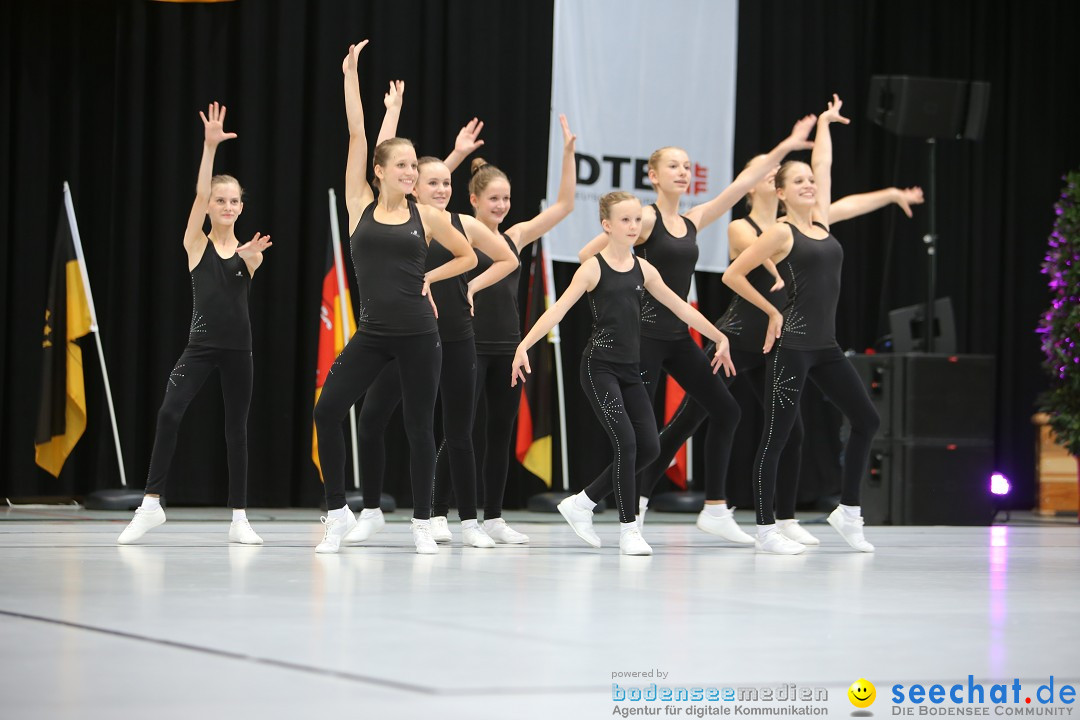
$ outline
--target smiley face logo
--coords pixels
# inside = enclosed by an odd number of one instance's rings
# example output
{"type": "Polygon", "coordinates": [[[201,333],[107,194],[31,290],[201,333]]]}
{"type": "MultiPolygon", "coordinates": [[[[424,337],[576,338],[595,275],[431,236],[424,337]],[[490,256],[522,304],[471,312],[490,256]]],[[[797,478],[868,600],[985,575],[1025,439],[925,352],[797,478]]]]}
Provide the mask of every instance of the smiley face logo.
{"type": "Polygon", "coordinates": [[[873,704],[876,697],[876,689],[874,685],[864,678],[860,678],[849,687],[848,692],[848,696],[851,703],[858,708],[866,708],[873,704]]]}

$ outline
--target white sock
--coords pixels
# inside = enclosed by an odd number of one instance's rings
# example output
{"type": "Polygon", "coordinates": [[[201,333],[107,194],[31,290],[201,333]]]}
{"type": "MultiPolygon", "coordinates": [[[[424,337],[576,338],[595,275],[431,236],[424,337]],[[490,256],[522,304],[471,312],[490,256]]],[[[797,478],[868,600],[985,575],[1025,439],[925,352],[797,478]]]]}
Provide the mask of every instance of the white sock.
{"type": "Polygon", "coordinates": [[[648,507],[649,502],[649,498],[645,497],[639,497],[639,502],[638,506],[639,514],[643,515],[646,511],[648,507]]]}
{"type": "Polygon", "coordinates": [[[161,508],[160,497],[144,496],[143,500],[140,506],[142,509],[151,510],[155,510],[161,508]]]}
{"type": "Polygon", "coordinates": [[[774,524],[762,525],[757,525],[757,535],[760,540],[762,540],[770,533],[776,531],[777,527],[775,523],[774,524]]]}
{"type": "Polygon", "coordinates": [[[489,530],[495,527],[502,518],[495,518],[491,519],[484,519],[483,526],[485,530],[489,530]]]}
{"type": "Polygon", "coordinates": [[[430,519],[420,519],[414,518],[411,520],[413,527],[426,527],[430,528],[430,519]]]}
{"type": "Polygon", "coordinates": [[[360,514],[360,519],[370,519],[378,516],[381,512],[381,508],[364,508],[360,514]]]}
{"type": "Polygon", "coordinates": [[[856,519],[861,517],[861,506],[849,506],[841,504],[839,506],[847,519],[856,519]]]}
{"type": "Polygon", "coordinates": [[[793,519],[778,519],[777,522],[778,527],[782,528],[797,522],[797,520],[793,519]]]}
{"type": "Polygon", "coordinates": [[[594,510],[597,503],[591,500],[584,491],[582,491],[574,496],[575,505],[579,508],[590,511],[594,510]]]}
{"type": "Polygon", "coordinates": [[[478,523],[476,519],[470,519],[461,521],[461,526],[463,530],[472,529],[478,527],[478,523]]]}
{"type": "Polygon", "coordinates": [[[232,522],[247,521],[246,513],[246,509],[235,509],[235,507],[232,511],[232,522]]]}
{"type": "Polygon", "coordinates": [[[341,508],[328,511],[328,520],[345,520],[348,512],[350,512],[347,505],[341,508]]]}
{"type": "Polygon", "coordinates": [[[714,517],[723,517],[727,515],[729,511],[725,501],[717,504],[705,504],[704,509],[706,513],[714,517]]]}
{"type": "Polygon", "coordinates": [[[631,522],[629,523],[620,523],[620,536],[625,534],[629,532],[638,530],[636,522],[631,522]]]}

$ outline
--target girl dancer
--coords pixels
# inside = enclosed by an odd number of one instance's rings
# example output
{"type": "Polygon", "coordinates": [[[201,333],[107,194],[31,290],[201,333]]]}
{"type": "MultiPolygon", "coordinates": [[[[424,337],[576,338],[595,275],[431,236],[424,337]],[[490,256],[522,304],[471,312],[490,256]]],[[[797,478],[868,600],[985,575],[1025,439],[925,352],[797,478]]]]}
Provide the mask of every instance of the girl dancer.
{"type": "Polygon", "coordinates": [[[871,441],[880,421],[860,380],[835,340],[835,318],[843,250],[829,231],[832,150],[829,126],[832,122],[848,123],[840,114],[841,102],[836,94],[819,120],[810,166],[798,161],[786,162],[775,175],[776,194],[787,210],[786,222],[774,224],[733,262],[724,276],[725,284],[769,316],[763,349],[767,357],[764,398],[765,424],[755,463],[753,480],[758,524],[756,546],[760,551],[779,554],[799,554],[806,546],[779,532],[772,512],[779,459],[799,410],[799,394],[808,378],[814,381],[848,418],[853,428],[845,452],[841,504],[827,519],[852,548],[869,553],[875,548],[865,540],[859,501],[859,485],[866,468],[871,441]],[[753,286],[746,275],[769,258],[783,271],[791,298],[783,314],[753,286]]]}
{"type": "MultiPolygon", "coordinates": [[[[511,371],[515,351],[520,339],[520,323],[517,298],[520,269],[474,297],[474,325],[477,353],[477,403],[484,403],[486,423],[475,428],[473,438],[484,489],[484,530],[498,542],[517,543],[528,542],[528,537],[508,527],[501,516],[513,427],[519,404],[520,388],[508,385],[506,379],[511,371]]],[[[560,187],[556,201],[532,219],[518,223],[501,233],[505,241],[516,254],[553,228],[573,210],[576,184],[575,137],[571,132],[565,116],[560,115],[564,141],[560,187]]],[[[510,209],[510,182],[502,170],[477,157],[472,164],[473,174],[469,184],[470,200],[478,220],[495,232],[510,209]]],[[[437,487],[436,514],[447,512],[444,493],[437,487]]],[[[479,253],[478,271],[486,267],[486,259],[479,253]]]]}
{"type": "MultiPolygon", "coordinates": [[[[739,419],[739,408],[722,381],[708,370],[706,356],[691,338],[685,322],[664,307],[659,307],[647,292],[642,302],[640,368],[648,397],[654,399],[661,369],[667,371],[708,413],[710,421],[706,446],[706,505],[697,518],[697,528],[735,543],[750,544],[754,539],[739,529],[725,501],[725,478],[734,435],[739,419]]],[[[656,203],[644,209],[641,233],[635,244],[635,253],[652,264],[681,300],[686,300],[698,257],[697,232],[719,219],[789,152],[810,147],[807,138],[814,125],[813,115],[796,122],[791,134],[759,162],[752,164],[715,198],[679,214],[679,200],[688,188],[691,166],[685,150],[667,146],[654,152],[649,161],[649,177],[658,194],[656,203]]],[[[612,490],[604,474],[577,496],[580,505],[597,502],[612,490]]],[[[608,239],[602,234],[589,243],[578,256],[584,260],[607,245],[608,239]]],[[[652,479],[639,474],[637,485],[639,489],[652,479]]],[[[648,501],[639,501],[639,511],[644,512],[648,501]]]]}
{"type": "MultiPolygon", "coordinates": [[[[443,350],[439,389],[442,400],[444,439],[438,454],[447,453],[461,520],[463,544],[483,548],[494,547],[494,542],[476,522],[476,470],[472,442],[476,355],[471,308],[473,294],[518,269],[517,257],[503,240],[473,217],[453,213],[451,223],[468,238],[473,247],[493,259],[490,267],[467,283],[462,275],[431,285],[431,294],[439,311],[437,322],[443,350]]],[[[385,462],[384,440],[386,423],[401,400],[401,382],[396,362],[386,366],[366,394],[359,420],[360,451],[375,471],[364,476],[365,506],[356,525],[345,537],[345,543],[366,541],[386,524],[379,505],[385,462]]],[[[413,191],[418,203],[445,210],[452,194],[451,171],[447,164],[434,157],[423,157],[418,160],[418,181],[413,191]]],[[[379,138],[395,135],[405,85],[392,82],[386,97],[387,112],[379,138]]],[[[429,271],[451,260],[451,255],[436,241],[428,247],[427,266],[429,271]]],[[[432,536],[436,541],[449,532],[445,516],[432,516],[432,536]]],[[[455,152],[468,150],[470,128],[478,123],[475,119],[459,133],[455,152]],[[462,148],[462,135],[466,135],[466,147],[462,148]]]]}
{"type": "MultiPolygon", "coordinates": [[[[405,424],[411,451],[411,472],[414,503],[413,536],[418,554],[438,553],[430,532],[431,479],[434,466],[433,412],[442,353],[435,316],[428,297],[430,284],[457,275],[475,265],[475,256],[465,237],[451,223],[447,212],[415,203],[410,196],[417,178],[416,152],[409,141],[395,137],[378,144],[373,154],[374,171],[381,190],[377,203],[365,174],[367,147],[357,73],[357,59],[367,40],[351,47],[343,63],[345,101],[350,135],[345,188],[352,256],[358,287],[357,332],[333,364],[314,412],[328,508],[324,536],[315,552],[336,553],[344,537],[357,521],[344,502],[344,443],[340,425],[349,408],[366,391],[387,363],[397,361],[401,378],[405,424]],[[454,258],[434,270],[424,272],[429,241],[435,235],[454,258]]],[[[364,477],[378,477],[366,457],[361,457],[364,477]]]]}
{"type": "Polygon", "coordinates": [[[250,242],[240,245],[235,235],[235,222],[243,210],[242,189],[236,179],[227,175],[212,176],[217,145],[237,135],[223,131],[226,108],[215,102],[209,105],[207,114],[199,113],[204,125],[204,146],[198,174],[195,200],[190,212],[183,242],[191,275],[193,310],[188,344],[171,373],[159,413],[145,496],[132,521],[116,540],[121,544],[133,543],[151,529],[167,521],[160,500],[175,447],[179,427],[188,406],[214,368],[220,372],[225,411],[229,480],[229,504],[233,509],[233,520],[229,532],[229,542],[260,545],[263,541],[251,528],[246,517],[247,463],[247,420],[252,388],[252,359],[248,296],[252,276],[263,261],[262,253],[271,246],[270,237],[256,233],[250,242]],[[202,231],[207,215],[211,225],[209,236],[202,231]]]}
{"type": "MultiPolygon", "coordinates": [[[[620,520],[620,552],[630,555],[649,555],[652,551],[635,524],[634,489],[635,467],[649,463],[658,450],[656,429],[650,401],[639,372],[642,307],[647,297],[654,298],[684,323],[689,324],[716,342],[718,350],[711,363],[714,374],[722,365],[727,373],[733,372],[725,336],[664,284],[657,270],[649,262],[636,256],[632,250],[641,231],[643,214],[640,201],[628,192],[613,192],[600,199],[600,220],[608,242],[602,251],[582,264],[561,298],[540,317],[518,347],[513,362],[512,386],[530,370],[526,351],[564,317],[567,311],[587,292],[594,319],[591,336],[582,357],[581,384],[612,444],[615,461],[600,474],[614,489],[620,520]]],[[[592,506],[581,506],[573,495],[561,501],[558,508],[578,535],[595,548],[602,542],[592,529],[592,506]]]]}
{"type": "MultiPolygon", "coordinates": [[[[746,382],[754,391],[759,403],[763,404],[764,368],[766,357],[760,351],[762,339],[765,335],[768,317],[737,294],[716,324],[729,338],[733,362],[739,373],[735,382],[746,382]]],[[[803,433],[801,416],[797,413],[788,441],[780,457],[777,476],[776,513],[778,530],[787,537],[805,545],[818,545],[818,539],[802,528],[794,517],[803,433]]],[[[765,231],[777,223],[778,200],[775,194],[775,169],[748,193],[746,201],[749,212],[746,218],[733,221],[728,228],[730,259],[734,260],[765,231]]],[[[644,473],[646,484],[642,494],[649,497],[677,451],[707,418],[707,412],[687,395],[668,424],[660,430],[660,454],[644,473]]],[[[893,188],[849,196],[832,203],[828,212],[832,224],[868,213],[894,203],[909,217],[913,216],[911,206],[924,202],[920,187],[893,188]]],[[[746,279],[781,312],[788,302],[788,293],[772,262],[767,260],[762,266],[750,271],[746,279]]]]}

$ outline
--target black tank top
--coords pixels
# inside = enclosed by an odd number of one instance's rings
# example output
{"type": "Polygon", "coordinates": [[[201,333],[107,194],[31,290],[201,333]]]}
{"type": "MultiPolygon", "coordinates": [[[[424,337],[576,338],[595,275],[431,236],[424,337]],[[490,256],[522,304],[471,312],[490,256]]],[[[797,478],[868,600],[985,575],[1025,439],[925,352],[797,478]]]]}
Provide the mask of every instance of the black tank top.
{"type": "Polygon", "coordinates": [[[365,210],[350,240],[353,263],[358,286],[357,321],[358,332],[381,336],[418,335],[437,332],[437,324],[428,298],[421,295],[428,249],[424,228],[414,201],[410,198],[408,202],[410,217],[405,223],[394,225],[383,224],[374,219],[375,202],[371,203],[365,210]]]}
{"type": "MultiPolygon", "coordinates": [[[[750,351],[759,351],[763,345],[768,326],[768,316],[747,300],[736,294],[725,312],[715,324],[728,338],[732,348],[750,351]]],[[[776,281],[764,266],[759,266],[749,272],[746,280],[777,309],[783,311],[789,301],[788,287],[791,282],[785,277],[785,287],[773,293],[770,289],[776,281]]],[[[745,218],[760,238],[763,230],[749,217],[745,218]]]]}
{"type": "Polygon", "coordinates": [[[190,271],[193,300],[193,308],[189,336],[189,345],[235,350],[251,351],[251,336],[248,301],[251,277],[245,262],[236,252],[229,258],[222,258],[208,238],[203,255],[196,267],[190,271]]]}
{"type": "Polygon", "coordinates": [[[600,278],[596,286],[588,295],[593,317],[592,331],[584,352],[591,358],[617,363],[638,363],[640,355],[641,310],[645,294],[643,274],[636,255],[632,269],[622,272],[612,269],[601,255],[597,253],[596,258],[600,267],[600,278]]]}
{"type": "MultiPolygon", "coordinates": [[[[826,238],[818,240],[808,237],[788,222],[794,239],[791,251],[781,264],[786,270],[783,274],[788,285],[791,301],[784,313],[785,320],[780,342],[784,348],[807,350],[825,349],[837,346],[835,335],[835,320],[840,288],[843,249],[831,232],[826,238]]],[[[823,229],[828,230],[818,223],[813,223],[823,229]]]]}
{"type": "MultiPolygon", "coordinates": [[[[473,325],[475,333],[477,353],[481,355],[514,355],[520,340],[520,324],[518,302],[520,264],[515,270],[497,283],[482,290],[474,296],[474,308],[473,325]]],[[[478,262],[472,273],[473,277],[487,270],[492,264],[492,260],[480,251],[476,251],[478,262]]],[[[517,250],[513,241],[504,233],[500,234],[517,256],[517,250]]]]}
{"type": "MultiPolygon", "coordinates": [[[[687,234],[680,238],[673,237],[665,226],[658,205],[652,204],[656,214],[656,221],[648,240],[635,248],[635,253],[655,267],[666,285],[685,301],[688,297],[691,283],[699,254],[699,249],[696,243],[697,230],[693,223],[683,217],[687,234]]],[[[646,292],[642,301],[641,335],[662,340],[677,340],[687,335],[689,326],[646,292]]]]}
{"type": "MultiPolygon", "coordinates": [[[[437,324],[440,337],[444,343],[458,341],[473,337],[474,333],[467,295],[467,285],[464,273],[432,284],[431,291],[438,310],[437,324]]],[[[426,267],[429,272],[454,259],[453,254],[440,244],[437,239],[433,239],[428,249],[426,267]]],[[[458,214],[454,213],[450,215],[452,225],[464,235],[465,231],[458,214]]]]}

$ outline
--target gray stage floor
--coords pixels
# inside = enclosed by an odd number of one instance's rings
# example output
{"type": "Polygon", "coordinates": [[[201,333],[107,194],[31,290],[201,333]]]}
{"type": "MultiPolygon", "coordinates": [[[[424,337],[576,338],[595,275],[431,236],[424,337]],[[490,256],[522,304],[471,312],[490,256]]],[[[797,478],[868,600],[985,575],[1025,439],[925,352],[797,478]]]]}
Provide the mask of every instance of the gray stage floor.
{"type": "MultiPolygon", "coordinates": [[[[846,695],[849,684],[863,677],[878,686],[873,716],[898,715],[890,699],[892,685],[974,683],[1021,682],[1020,702],[987,709],[1047,710],[1080,716],[1076,705],[1023,703],[1054,675],[1055,693],[1080,679],[1080,532],[1074,522],[1039,523],[1029,520],[987,528],[931,527],[868,528],[876,555],[851,553],[827,525],[808,525],[824,544],[797,557],[764,556],[715,541],[680,516],[649,514],[645,535],[656,551],[651,558],[619,556],[614,512],[599,517],[604,549],[588,549],[556,516],[510,513],[511,524],[533,537],[530,546],[482,550],[445,545],[438,556],[415,555],[405,513],[397,512],[373,543],[324,557],[312,552],[322,533],[315,511],[250,511],[251,523],[267,542],[261,548],[227,544],[227,511],[171,509],[169,522],[135,546],[114,545],[129,515],[58,509],[11,509],[0,513],[0,718],[304,718],[340,712],[356,718],[607,718],[631,709],[666,717],[736,716],[764,708],[771,717],[850,717],[855,710],[846,695]],[[619,702],[611,683],[627,688],[759,689],[759,701],[619,702]],[[794,703],[774,700],[793,685],[824,700],[794,703]],[[625,672],[654,673],[637,677],[612,677],[625,672]]],[[[906,705],[916,717],[928,705],[906,705]]],[[[740,513],[747,530],[753,517],[740,513]]]]}

